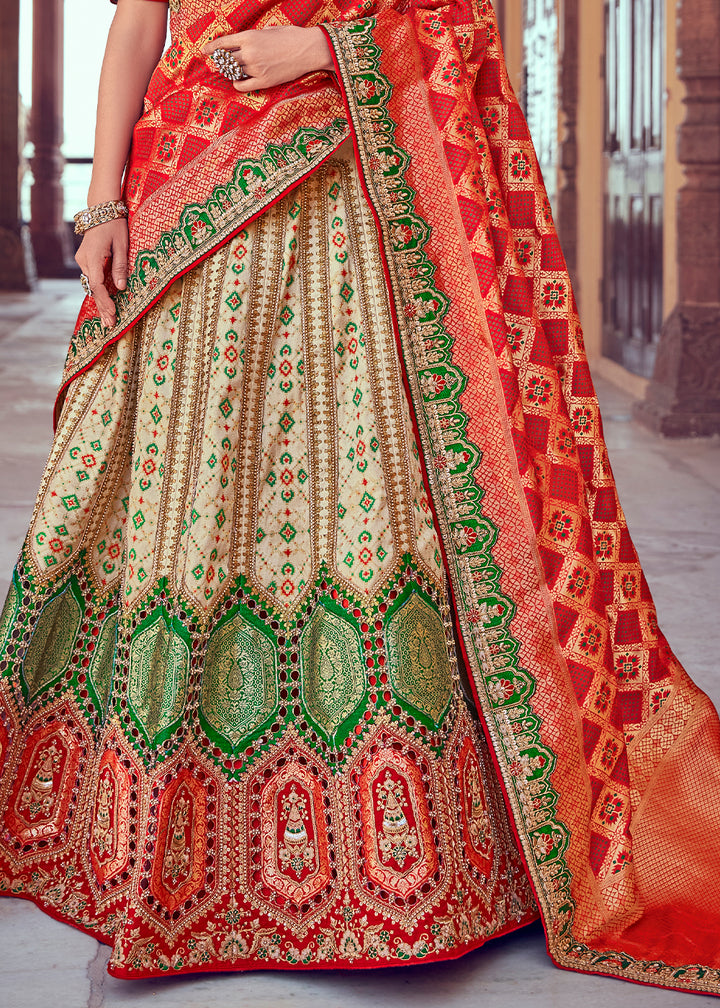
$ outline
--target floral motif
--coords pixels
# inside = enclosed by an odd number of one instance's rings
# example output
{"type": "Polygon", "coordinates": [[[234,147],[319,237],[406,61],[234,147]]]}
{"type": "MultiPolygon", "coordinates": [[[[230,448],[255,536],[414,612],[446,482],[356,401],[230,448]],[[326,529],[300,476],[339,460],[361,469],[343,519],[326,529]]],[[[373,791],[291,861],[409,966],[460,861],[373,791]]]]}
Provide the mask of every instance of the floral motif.
{"type": "Polygon", "coordinates": [[[469,525],[461,528],[456,526],[453,530],[453,537],[459,549],[467,549],[473,545],[477,539],[477,531],[469,525]]]}
{"type": "Polygon", "coordinates": [[[575,439],[571,430],[566,427],[561,427],[556,434],[555,443],[558,453],[567,458],[576,456],[576,450],[575,439]]]}
{"type": "Polygon", "coordinates": [[[425,32],[435,38],[443,38],[447,33],[447,21],[443,16],[436,13],[431,14],[422,18],[421,24],[425,32]]]}
{"type": "Polygon", "coordinates": [[[600,762],[606,771],[611,771],[615,763],[620,752],[620,747],[619,743],[613,740],[607,740],[604,745],[600,758],[600,762]]]}
{"type": "Polygon", "coordinates": [[[516,239],[515,249],[518,262],[522,265],[526,265],[531,262],[534,255],[534,246],[533,242],[526,238],[516,239]]]}
{"type": "Polygon", "coordinates": [[[593,425],[594,417],[593,410],[589,407],[585,406],[574,408],[571,413],[571,417],[572,427],[575,432],[586,434],[590,431],[593,425]]]}
{"type": "Polygon", "coordinates": [[[504,198],[500,190],[492,188],[488,192],[486,197],[489,213],[492,218],[500,218],[505,216],[504,198]]]}
{"type": "Polygon", "coordinates": [[[161,135],[156,152],[156,156],[160,162],[169,162],[173,159],[179,140],[178,134],[168,132],[161,135]]]}
{"type": "Polygon", "coordinates": [[[556,510],[552,514],[549,520],[547,530],[550,537],[557,542],[564,542],[568,540],[573,530],[573,519],[571,515],[564,511],[556,510]]]}
{"type": "Polygon", "coordinates": [[[195,121],[199,124],[210,126],[214,121],[219,109],[219,101],[205,98],[199,105],[195,114],[195,121]]]}
{"type": "Polygon", "coordinates": [[[366,79],[362,79],[357,84],[357,94],[366,101],[368,101],[376,96],[378,92],[375,84],[373,81],[366,79]]]}
{"type": "Polygon", "coordinates": [[[615,875],[623,871],[624,868],[631,864],[633,860],[631,850],[621,850],[613,859],[611,873],[615,875]]]}
{"type": "Polygon", "coordinates": [[[455,59],[451,59],[443,68],[441,74],[441,80],[446,83],[450,83],[458,87],[462,78],[462,69],[459,61],[455,59]]]}
{"type": "Polygon", "coordinates": [[[539,860],[543,860],[549,857],[553,853],[560,839],[558,832],[548,833],[543,832],[533,837],[533,848],[536,856],[539,860]]]}
{"type": "Polygon", "coordinates": [[[515,324],[509,324],[507,328],[507,340],[510,347],[513,352],[520,352],[525,341],[525,333],[519,325],[515,324]]]}
{"type": "Polygon", "coordinates": [[[566,285],[563,281],[557,280],[555,281],[549,281],[542,287],[542,303],[544,307],[556,311],[565,307],[567,298],[567,290],[566,285]]]}
{"type": "Polygon", "coordinates": [[[570,595],[576,598],[581,598],[585,596],[592,582],[592,575],[589,569],[584,566],[576,566],[573,570],[568,581],[567,590],[570,595]]]}
{"type": "Polygon", "coordinates": [[[620,682],[625,683],[633,680],[639,677],[641,665],[639,656],[634,654],[621,654],[616,657],[615,662],[615,668],[620,682]]]}
{"type": "Polygon", "coordinates": [[[612,689],[610,685],[607,681],[603,680],[599,686],[595,698],[594,705],[597,710],[604,713],[609,709],[610,701],[612,697],[612,689]]]}
{"type": "Polygon", "coordinates": [[[482,120],[483,126],[488,136],[493,136],[499,132],[501,116],[498,109],[492,107],[488,107],[482,111],[482,120]]]}
{"type": "Polygon", "coordinates": [[[607,825],[615,825],[621,816],[624,806],[623,798],[618,793],[606,792],[601,801],[598,811],[598,816],[601,821],[607,825]]]}
{"type": "Polygon", "coordinates": [[[475,132],[475,128],[470,115],[466,112],[462,112],[455,125],[455,130],[458,135],[465,137],[474,137],[475,132]]]}
{"type": "Polygon", "coordinates": [[[608,532],[598,532],[594,539],[594,544],[595,554],[598,559],[608,560],[612,558],[614,546],[614,537],[612,533],[608,532]]]}
{"type": "Polygon", "coordinates": [[[553,393],[553,386],[551,380],[535,376],[529,379],[526,389],[525,398],[530,403],[538,405],[545,405],[551,400],[553,393]]]}
{"type": "Polygon", "coordinates": [[[182,43],[176,43],[169,48],[164,57],[165,63],[172,69],[177,69],[181,62],[185,51],[182,43]]]}
{"type": "Polygon", "coordinates": [[[493,680],[488,686],[488,693],[496,703],[509,700],[515,694],[515,686],[513,681],[504,678],[493,680]]]}
{"type": "Polygon", "coordinates": [[[516,777],[530,777],[547,765],[547,760],[545,756],[541,754],[537,754],[533,756],[527,754],[523,754],[511,762],[510,767],[511,774],[516,777]]]}
{"type": "Polygon", "coordinates": [[[531,162],[524,152],[519,151],[513,153],[510,158],[510,170],[511,176],[515,179],[526,179],[530,177],[531,173],[531,162]]]}
{"type": "Polygon", "coordinates": [[[438,395],[444,391],[447,385],[446,378],[441,375],[433,373],[425,375],[421,381],[421,385],[426,396],[430,397],[438,395]]]}
{"type": "Polygon", "coordinates": [[[580,649],[586,653],[594,655],[598,653],[603,642],[604,636],[604,631],[598,624],[592,623],[587,623],[580,637],[579,644],[580,649]]]}
{"type": "Polygon", "coordinates": [[[650,710],[652,714],[656,714],[659,712],[671,695],[672,691],[671,687],[665,687],[652,692],[650,699],[650,710]]]}

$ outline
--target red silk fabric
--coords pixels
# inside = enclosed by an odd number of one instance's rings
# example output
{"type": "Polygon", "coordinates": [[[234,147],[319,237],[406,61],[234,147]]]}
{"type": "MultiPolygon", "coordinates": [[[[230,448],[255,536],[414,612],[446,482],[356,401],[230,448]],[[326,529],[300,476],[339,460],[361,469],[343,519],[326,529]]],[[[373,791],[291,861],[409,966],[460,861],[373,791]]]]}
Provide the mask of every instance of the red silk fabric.
{"type": "Polygon", "coordinates": [[[508,79],[491,4],[483,0],[425,7],[320,2],[230,3],[183,0],[172,19],[173,43],[151,81],[143,117],[136,127],[124,189],[130,215],[132,275],[114,331],[101,332],[92,300],[85,302],[68,359],[65,385],[127,331],[171,283],[318,165],[351,132],[383,243],[406,376],[446,560],[466,662],[547,931],[549,951],[559,965],[687,990],[720,993],[720,850],[717,821],[720,804],[720,733],[715,709],[683,671],[658,628],[653,603],[615,491],[572,291],[527,126],[508,79]],[[336,54],[338,78],[318,73],[258,95],[242,96],[212,70],[199,47],[222,33],[285,23],[324,24],[336,54]]]}

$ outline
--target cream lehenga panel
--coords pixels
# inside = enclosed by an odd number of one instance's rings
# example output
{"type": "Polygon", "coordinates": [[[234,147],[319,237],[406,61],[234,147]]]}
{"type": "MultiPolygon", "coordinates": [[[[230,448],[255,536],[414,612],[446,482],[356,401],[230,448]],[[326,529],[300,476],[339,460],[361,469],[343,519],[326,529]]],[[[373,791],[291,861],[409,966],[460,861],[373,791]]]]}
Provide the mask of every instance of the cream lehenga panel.
{"type": "Polygon", "coordinates": [[[32,531],[40,570],[47,542],[54,538],[58,563],[68,563],[81,545],[89,551],[97,582],[106,587],[119,572],[123,523],[127,526],[128,561],[124,587],[126,603],[135,605],[160,575],[196,605],[214,606],[238,573],[288,610],[297,607],[322,566],[339,582],[368,595],[379,590],[408,551],[440,587],[443,579],[439,546],[424,488],[398,360],[374,223],[362,194],[351,148],[346,144],[333,159],[200,266],[175,283],[129,338],[113,347],[102,362],[76,382],[64,412],[32,531]],[[80,468],[88,475],[82,507],[68,499],[80,468]],[[105,397],[112,406],[95,407],[105,397]]]}

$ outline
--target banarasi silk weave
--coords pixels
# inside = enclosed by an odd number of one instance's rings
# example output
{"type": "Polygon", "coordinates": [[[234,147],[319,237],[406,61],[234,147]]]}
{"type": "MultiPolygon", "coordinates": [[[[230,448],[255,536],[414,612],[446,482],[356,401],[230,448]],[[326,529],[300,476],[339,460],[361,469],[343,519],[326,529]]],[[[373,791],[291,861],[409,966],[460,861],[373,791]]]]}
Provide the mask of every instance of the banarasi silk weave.
{"type": "Polygon", "coordinates": [[[130,978],[224,969],[372,967],[453,958],[541,915],[550,955],[559,966],[687,991],[720,994],[720,731],[714,707],[679,666],[662,634],[616,493],[569,279],[527,126],[508,80],[492,6],[485,0],[433,4],[172,0],[170,45],[152,79],[126,169],[131,274],[113,330],[102,330],[92,298],[84,303],[67,358],[52,452],[0,625],[0,887],[112,945],[111,973],[130,978]],[[199,51],[206,42],[234,31],[289,23],[324,26],[337,69],[247,96],[236,92],[199,51]]]}

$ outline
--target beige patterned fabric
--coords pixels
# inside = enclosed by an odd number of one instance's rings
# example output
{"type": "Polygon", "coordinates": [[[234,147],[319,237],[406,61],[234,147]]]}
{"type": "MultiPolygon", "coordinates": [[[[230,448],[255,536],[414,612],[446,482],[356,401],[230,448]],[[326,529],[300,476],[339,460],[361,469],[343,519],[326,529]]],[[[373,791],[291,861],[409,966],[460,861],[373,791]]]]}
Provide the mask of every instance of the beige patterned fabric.
{"type": "Polygon", "coordinates": [[[252,586],[288,610],[295,609],[322,567],[339,582],[368,597],[381,589],[405,552],[411,552],[439,588],[443,582],[440,552],[422,477],[399,366],[383,276],[378,268],[357,277],[358,250],[367,248],[379,264],[376,231],[359,187],[350,146],[189,275],[175,283],[129,339],[112,346],[105,360],[78,380],[64,412],[52,456],[47,485],[32,526],[33,557],[40,571],[56,577],[60,566],[72,564],[80,547],[88,550],[98,587],[112,587],[122,575],[121,544],[126,533],[129,559],[123,586],[126,605],[135,605],[160,576],[198,607],[215,606],[234,576],[243,573],[252,586]]]}

